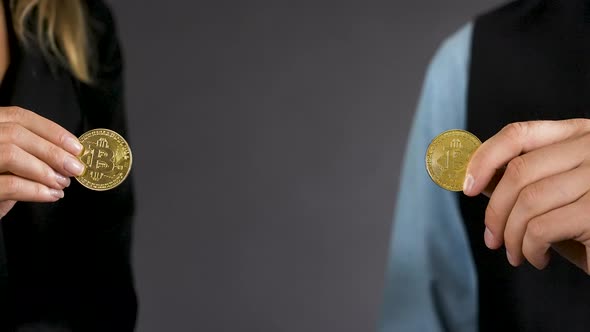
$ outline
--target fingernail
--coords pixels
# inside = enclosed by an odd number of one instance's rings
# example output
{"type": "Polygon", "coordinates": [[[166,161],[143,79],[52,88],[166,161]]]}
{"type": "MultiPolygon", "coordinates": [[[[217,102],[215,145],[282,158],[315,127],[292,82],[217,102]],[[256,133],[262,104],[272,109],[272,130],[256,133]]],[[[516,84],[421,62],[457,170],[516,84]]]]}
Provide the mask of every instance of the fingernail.
{"type": "Polygon", "coordinates": [[[67,187],[70,185],[71,181],[69,178],[62,175],[58,173],[56,173],[56,180],[59,185],[63,187],[67,187]]]}
{"type": "Polygon", "coordinates": [[[495,239],[494,236],[490,230],[486,227],[484,234],[484,240],[486,245],[489,249],[493,249],[492,248],[495,243],[495,239]]]}
{"type": "Polygon", "coordinates": [[[463,190],[465,194],[470,194],[474,184],[474,179],[472,175],[471,174],[467,174],[465,178],[463,186],[463,190]]]}
{"type": "Polygon", "coordinates": [[[81,143],[76,139],[71,137],[67,137],[64,143],[66,150],[67,150],[75,155],[80,155],[83,149],[83,147],[81,143]]]}
{"type": "Polygon", "coordinates": [[[506,255],[509,263],[513,266],[515,266],[514,262],[511,255],[507,249],[506,251],[506,255]]]}
{"type": "Polygon", "coordinates": [[[50,195],[56,198],[60,199],[64,197],[64,192],[62,190],[50,189],[49,188],[50,194],[50,195]]]}
{"type": "Polygon", "coordinates": [[[77,159],[72,157],[68,157],[65,162],[64,165],[65,170],[72,174],[73,175],[78,176],[84,173],[84,165],[77,159]]]}

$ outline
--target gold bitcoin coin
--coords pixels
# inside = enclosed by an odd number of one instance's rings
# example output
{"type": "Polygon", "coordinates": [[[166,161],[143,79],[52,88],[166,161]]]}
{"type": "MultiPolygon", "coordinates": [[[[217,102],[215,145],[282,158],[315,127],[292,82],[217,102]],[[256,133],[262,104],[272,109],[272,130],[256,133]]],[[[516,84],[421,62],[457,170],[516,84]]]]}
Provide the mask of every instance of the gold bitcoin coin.
{"type": "Polygon", "coordinates": [[[427,149],[425,160],[427,172],[435,183],[446,190],[455,191],[462,191],[467,166],[470,159],[475,150],[481,145],[481,141],[474,135],[466,131],[457,129],[454,129],[443,132],[433,139],[427,149]]]}
{"type": "Polygon", "coordinates": [[[126,179],[131,169],[132,161],[132,156],[130,148],[128,144],[122,136],[111,130],[101,128],[88,131],[78,138],[84,148],[82,153],[79,158],[85,165],[86,169],[84,173],[76,178],[79,183],[92,190],[103,191],[115,188],[126,179]]]}

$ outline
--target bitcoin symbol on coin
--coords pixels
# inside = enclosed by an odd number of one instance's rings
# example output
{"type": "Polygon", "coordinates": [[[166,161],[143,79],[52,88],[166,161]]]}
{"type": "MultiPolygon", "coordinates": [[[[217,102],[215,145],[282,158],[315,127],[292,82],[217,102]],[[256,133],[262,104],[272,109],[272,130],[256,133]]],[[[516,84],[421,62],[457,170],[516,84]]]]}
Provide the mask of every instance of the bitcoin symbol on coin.
{"type": "Polygon", "coordinates": [[[474,151],[481,145],[481,141],[475,136],[467,131],[455,129],[443,132],[433,139],[427,149],[426,156],[426,165],[427,171],[433,181],[442,188],[452,191],[461,191],[466,173],[466,168],[470,158],[474,151]]]}
{"type": "Polygon", "coordinates": [[[80,136],[79,140],[84,147],[82,154],[79,158],[86,165],[86,170],[84,174],[75,178],[83,185],[89,189],[101,191],[113,189],[124,181],[130,172],[132,161],[132,155],[128,144],[123,137],[111,130],[105,129],[94,129],[80,136]]]}

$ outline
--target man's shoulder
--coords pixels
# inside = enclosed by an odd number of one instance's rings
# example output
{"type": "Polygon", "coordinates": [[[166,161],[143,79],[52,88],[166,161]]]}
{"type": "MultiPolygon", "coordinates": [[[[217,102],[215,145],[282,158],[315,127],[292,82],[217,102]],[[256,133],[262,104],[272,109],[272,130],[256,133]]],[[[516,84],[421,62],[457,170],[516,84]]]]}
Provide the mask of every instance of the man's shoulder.
{"type": "Polygon", "coordinates": [[[453,72],[460,68],[464,68],[469,61],[473,23],[471,22],[467,22],[443,40],[442,40],[430,61],[428,72],[428,76],[447,76],[453,72]]]}

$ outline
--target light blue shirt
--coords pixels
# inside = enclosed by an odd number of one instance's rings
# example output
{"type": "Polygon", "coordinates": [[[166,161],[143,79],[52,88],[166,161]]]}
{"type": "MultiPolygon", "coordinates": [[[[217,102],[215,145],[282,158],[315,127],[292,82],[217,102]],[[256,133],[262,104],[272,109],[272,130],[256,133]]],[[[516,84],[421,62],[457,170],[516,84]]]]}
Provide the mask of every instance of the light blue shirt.
{"type": "Polygon", "coordinates": [[[466,94],[471,43],[472,27],[470,22],[443,42],[430,63],[406,148],[394,218],[382,311],[378,332],[477,331],[477,279],[469,244],[460,212],[457,194],[440,188],[430,179],[425,169],[425,151],[431,140],[441,132],[450,129],[464,129],[466,125],[466,94]]]}

